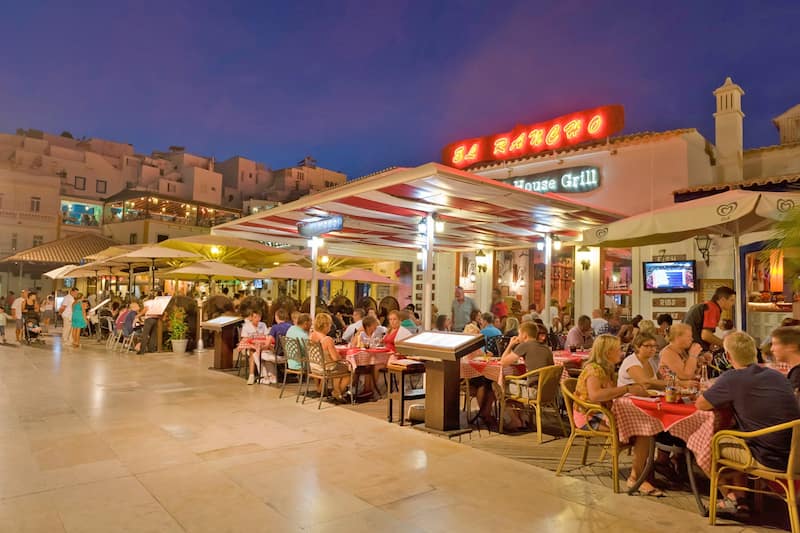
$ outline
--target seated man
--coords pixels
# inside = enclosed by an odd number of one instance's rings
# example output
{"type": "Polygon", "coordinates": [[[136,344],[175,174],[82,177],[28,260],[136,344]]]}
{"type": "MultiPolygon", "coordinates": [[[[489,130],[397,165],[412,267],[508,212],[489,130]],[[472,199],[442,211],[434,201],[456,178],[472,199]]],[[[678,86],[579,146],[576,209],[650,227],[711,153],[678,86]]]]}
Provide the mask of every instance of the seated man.
{"type": "Polygon", "coordinates": [[[565,348],[575,347],[579,349],[584,348],[591,348],[593,341],[592,321],[587,315],[583,315],[578,318],[577,324],[572,328],[568,332],[565,343],[565,348]]]}
{"type": "Polygon", "coordinates": [[[494,324],[494,314],[486,312],[478,316],[478,321],[480,328],[480,333],[483,334],[486,339],[497,336],[502,336],[502,332],[494,324]]]}
{"type": "Polygon", "coordinates": [[[380,344],[385,333],[385,328],[380,327],[377,319],[371,316],[367,316],[362,319],[362,325],[353,336],[350,343],[350,347],[365,348],[376,347],[380,344]]]}
{"type": "Polygon", "coordinates": [[[350,343],[354,336],[357,331],[362,328],[362,321],[365,315],[364,310],[360,308],[353,309],[352,318],[353,322],[349,325],[347,327],[342,335],[342,340],[348,343],[350,343]]]}
{"type": "MultiPolygon", "coordinates": [[[[241,331],[241,336],[243,340],[251,337],[266,337],[268,333],[265,323],[261,321],[261,313],[254,310],[249,317],[243,324],[241,331]]],[[[253,349],[249,355],[249,375],[247,384],[251,385],[255,383],[255,368],[261,361],[256,359],[260,357],[260,350],[253,349]]]]}
{"type": "MultiPolygon", "coordinates": [[[[696,401],[696,407],[701,410],[709,410],[729,406],[732,410],[739,429],[746,432],[751,432],[800,418],[800,410],[789,381],[777,371],[756,365],[756,344],[750,336],[742,332],[733,332],[724,339],[723,346],[733,369],[722,374],[709,389],[702,393],[696,401]]],[[[767,468],[786,470],[791,446],[791,430],[750,439],[747,443],[755,460],[767,468]]],[[[718,504],[719,509],[729,512],[747,511],[747,507],[740,501],[744,494],[730,490],[718,504]]],[[[734,460],[745,460],[740,448],[731,446],[722,449],[722,456],[734,460]]],[[[732,473],[720,478],[720,483],[734,483],[742,486],[746,480],[744,474],[732,473]]]]}
{"type": "MultiPolygon", "coordinates": [[[[519,334],[511,339],[501,359],[501,365],[505,367],[517,364],[519,357],[524,358],[527,372],[555,364],[550,348],[538,340],[541,332],[546,333],[546,329],[532,322],[523,322],[519,328],[519,334]]],[[[513,431],[520,428],[524,425],[516,410],[510,410],[511,422],[508,426],[509,431],[513,431]]],[[[528,383],[534,390],[539,377],[535,377],[528,383]]],[[[525,395],[528,391],[510,389],[511,393],[525,395]]],[[[532,389],[528,397],[536,397],[532,389]]]]}
{"type": "Polygon", "coordinates": [[[794,390],[796,396],[800,395],[800,328],[796,327],[779,327],[772,332],[771,339],[772,339],[771,350],[773,355],[776,360],[782,363],[788,364],[790,369],[787,376],[794,390]]]}

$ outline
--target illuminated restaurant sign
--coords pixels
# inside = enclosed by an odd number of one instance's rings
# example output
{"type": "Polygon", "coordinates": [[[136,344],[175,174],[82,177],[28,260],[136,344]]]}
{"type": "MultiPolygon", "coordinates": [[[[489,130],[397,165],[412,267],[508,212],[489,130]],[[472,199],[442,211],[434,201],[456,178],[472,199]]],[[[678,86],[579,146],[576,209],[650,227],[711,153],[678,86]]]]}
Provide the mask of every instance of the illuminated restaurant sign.
{"type": "Polygon", "coordinates": [[[600,183],[600,172],[598,167],[592,166],[580,166],[511,178],[503,181],[524,190],[542,193],[556,192],[563,193],[573,193],[586,192],[598,188],[600,183]]]}
{"type": "Polygon", "coordinates": [[[622,130],[624,126],[624,111],[622,105],[610,105],[568,114],[548,121],[530,125],[517,126],[512,131],[482,137],[463,140],[448,145],[443,151],[442,160],[445,164],[461,169],[478,163],[504,160],[572,146],[582,143],[607,137],[622,130]]]}
{"type": "Polygon", "coordinates": [[[313,237],[334,231],[340,231],[343,227],[343,217],[339,215],[335,215],[311,221],[303,221],[297,223],[298,233],[305,237],[313,237]]]}

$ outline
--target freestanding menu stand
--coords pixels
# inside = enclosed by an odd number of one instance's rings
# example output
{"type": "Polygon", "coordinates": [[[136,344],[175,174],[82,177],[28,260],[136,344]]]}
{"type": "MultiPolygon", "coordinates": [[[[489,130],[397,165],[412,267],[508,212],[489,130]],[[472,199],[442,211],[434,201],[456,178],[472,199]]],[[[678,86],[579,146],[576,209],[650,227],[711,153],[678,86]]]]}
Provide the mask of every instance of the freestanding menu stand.
{"type": "Polygon", "coordinates": [[[396,344],[396,350],[401,354],[425,361],[426,375],[425,428],[433,433],[441,433],[452,436],[469,430],[461,428],[459,402],[460,376],[460,358],[483,346],[485,336],[459,333],[425,332],[410,337],[396,344]]]}
{"type": "Polygon", "coordinates": [[[235,345],[235,341],[236,325],[244,320],[243,318],[234,316],[221,316],[214,319],[201,323],[201,327],[214,332],[214,358],[213,369],[220,370],[230,370],[233,366],[233,352],[235,345]]]}

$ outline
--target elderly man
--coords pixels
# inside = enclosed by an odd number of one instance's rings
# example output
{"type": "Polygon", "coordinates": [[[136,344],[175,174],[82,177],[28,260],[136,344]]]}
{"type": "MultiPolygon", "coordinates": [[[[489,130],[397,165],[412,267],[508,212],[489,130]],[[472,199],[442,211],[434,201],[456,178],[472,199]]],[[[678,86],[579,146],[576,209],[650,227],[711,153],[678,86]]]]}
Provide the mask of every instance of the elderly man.
{"type": "Polygon", "coordinates": [[[75,299],[78,293],[77,289],[73,287],[63,299],[58,311],[62,318],[63,323],[62,328],[62,345],[66,345],[67,342],[70,342],[72,334],[72,318],[73,306],[75,302],[75,299]]]}
{"type": "MultiPolygon", "coordinates": [[[[742,332],[732,332],[723,341],[725,353],[734,368],[722,374],[709,389],[702,393],[696,401],[696,407],[701,410],[709,410],[730,406],[740,431],[750,432],[791,421],[800,418],[800,410],[790,382],[778,371],[756,365],[756,343],[750,336],[742,332]]],[[[749,439],[747,443],[754,460],[768,468],[786,470],[791,448],[791,430],[749,439]]],[[[740,499],[744,496],[739,492],[729,491],[719,503],[718,508],[725,512],[748,511],[740,499]]],[[[721,449],[722,457],[745,462],[747,453],[738,446],[732,444],[721,449]]],[[[734,483],[741,485],[746,481],[743,474],[729,474],[736,477],[734,483]]],[[[730,483],[730,478],[720,480],[721,484],[730,483]]]]}
{"type": "Polygon", "coordinates": [[[358,330],[362,328],[362,321],[365,315],[364,310],[360,308],[353,309],[352,317],[353,321],[350,325],[349,324],[342,335],[342,340],[348,343],[353,339],[353,337],[358,330]]]}
{"type": "Polygon", "coordinates": [[[458,285],[455,289],[455,297],[452,304],[453,331],[459,332],[463,331],[464,327],[469,323],[471,314],[477,307],[472,299],[465,296],[463,288],[458,285]]]}
{"type": "Polygon", "coordinates": [[[23,313],[25,308],[28,295],[28,291],[24,288],[21,292],[20,296],[13,300],[11,307],[12,316],[15,320],[16,331],[16,340],[19,344],[22,339],[22,333],[24,320],[23,319],[23,313]]]}
{"type": "Polygon", "coordinates": [[[595,336],[606,333],[608,333],[609,328],[609,324],[607,320],[603,316],[603,309],[594,309],[592,312],[592,316],[591,325],[595,336]]]}
{"type": "Polygon", "coordinates": [[[593,338],[592,321],[588,316],[583,315],[578,318],[577,324],[572,328],[568,332],[565,343],[565,347],[569,348],[573,347],[580,348],[590,348],[593,343],[593,338]]]}

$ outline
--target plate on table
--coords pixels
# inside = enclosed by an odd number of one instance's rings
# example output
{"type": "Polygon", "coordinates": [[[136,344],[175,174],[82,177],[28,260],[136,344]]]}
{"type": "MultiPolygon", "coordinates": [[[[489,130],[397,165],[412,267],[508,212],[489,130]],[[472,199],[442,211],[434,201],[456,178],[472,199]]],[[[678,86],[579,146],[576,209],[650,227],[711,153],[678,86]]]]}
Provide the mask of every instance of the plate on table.
{"type": "Polygon", "coordinates": [[[664,391],[653,389],[647,389],[648,396],[651,397],[655,398],[659,397],[664,396],[664,391]]]}

